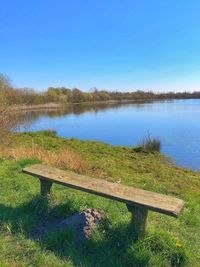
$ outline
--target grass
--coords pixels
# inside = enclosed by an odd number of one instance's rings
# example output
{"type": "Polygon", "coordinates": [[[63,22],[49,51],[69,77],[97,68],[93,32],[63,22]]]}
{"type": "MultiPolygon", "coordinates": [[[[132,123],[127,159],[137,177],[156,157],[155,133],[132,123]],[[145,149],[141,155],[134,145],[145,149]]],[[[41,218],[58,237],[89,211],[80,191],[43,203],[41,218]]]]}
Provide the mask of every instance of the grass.
{"type": "Polygon", "coordinates": [[[138,146],[138,150],[142,150],[148,152],[160,152],[161,148],[161,141],[159,139],[151,137],[151,136],[152,135],[148,134],[147,138],[143,140],[140,146],[139,148],[138,146]]]}
{"type": "Polygon", "coordinates": [[[64,148],[66,149],[61,149],[57,151],[50,151],[39,146],[33,143],[31,147],[24,146],[9,148],[5,148],[0,151],[0,157],[4,159],[12,159],[16,160],[25,159],[25,158],[38,160],[39,162],[41,161],[46,164],[56,166],[56,167],[67,168],[74,171],[79,172],[83,172],[86,168],[84,160],[76,153],[70,149],[64,148]]]}
{"type": "MultiPolygon", "coordinates": [[[[53,194],[49,200],[42,198],[39,194],[39,183],[36,179],[20,172],[24,166],[44,161],[45,157],[38,158],[35,154],[28,154],[22,153],[19,157],[4,156],[0,163],[0,266],[69,266],[100,267],[105,266],[122,267],[159,266],[163,267],[188,266],[200,267],[200,173],[173,166],[167,158],[157,152],[149,153],[126,147],[114,147],[98,142],[59,138],[53,132],[42,132],[18,134],[16,144],[10,149],[15,151],[23,145],[23,149],[36,147],[48,154],[52,153],[59,154],[63,151],[70,151],[79,157],[84,163],[84,168],[76,171],[95,177],[175,196],[183,199],[186,203],[185,209],[178,220],[158,213],[149,212],[148,234],[144,240],[136,242],[131,238],[130,215],[124,204],[109,200],[57,185],[53,185],[53,194]],[[55,232],[45,237],[38,243],[30,238],[31,229],[43,218],[50,220],[57,218],[64,218],[87,207],[95,208],[103,210],[108,214],[106,218],[93,233],[91,240],[83,244],[75,244],[73,229],[67,231],[55,232]]],[[[56,165],[56,161],[52,161],[51,165],[56,165]]]]}

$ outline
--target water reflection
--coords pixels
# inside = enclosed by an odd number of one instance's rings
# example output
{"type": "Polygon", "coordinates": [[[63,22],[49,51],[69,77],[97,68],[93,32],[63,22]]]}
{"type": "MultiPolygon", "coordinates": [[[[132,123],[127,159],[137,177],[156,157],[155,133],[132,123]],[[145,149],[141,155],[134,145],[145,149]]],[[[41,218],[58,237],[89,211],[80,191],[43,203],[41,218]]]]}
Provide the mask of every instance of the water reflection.
{"type": "Polygon", "coordinates": [[[51,118],[64,116],[72,114],[77,115],[77,116],[87,112],[92,113],[98,114],[98,112],[101,112],[106,111],[109,109],[117,110],[121,108],[122,107],[130,107],[130,104],[132,104],[137,108],[143,108],[145,103],[146,104],[152,104],[156,102],[154,101],[140,101],[136,102],[113,102],[108,103],[84,104],[80,104],[68,105],[62,108],[44,109],[39,110],[23,111],[21,113],[22,117],[24,117],[29,124],[33,122],[38,118],[42,116],[42,117],[46,117],[51,118]]]}

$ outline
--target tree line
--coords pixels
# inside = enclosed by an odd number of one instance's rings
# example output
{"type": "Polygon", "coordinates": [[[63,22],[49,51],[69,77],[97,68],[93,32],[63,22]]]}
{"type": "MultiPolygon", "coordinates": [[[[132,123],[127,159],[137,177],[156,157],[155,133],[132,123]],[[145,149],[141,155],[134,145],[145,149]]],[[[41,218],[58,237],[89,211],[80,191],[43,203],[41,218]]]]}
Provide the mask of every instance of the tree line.
{"type": "Polygon", "coordinates": [[[50,103],[80,103],[87,102],[112,101],[128,101],[151,100],[174,99],[200,99],[200,91],[188,92],[163,92],[157,93],[150,91],[145,91],[139,90],[132,92],[123,92],[115,91],[99,90],[96,88],[91,89],[89,92],[84,92],[77,88],[72,89],[64,87],[49,87],[46,91],[40,92],[34,90],[29,88],[13,88],[12,84],[7,76],[0,74],[0,102],[5,103],[9,105],[33,105],[50,103]]]}

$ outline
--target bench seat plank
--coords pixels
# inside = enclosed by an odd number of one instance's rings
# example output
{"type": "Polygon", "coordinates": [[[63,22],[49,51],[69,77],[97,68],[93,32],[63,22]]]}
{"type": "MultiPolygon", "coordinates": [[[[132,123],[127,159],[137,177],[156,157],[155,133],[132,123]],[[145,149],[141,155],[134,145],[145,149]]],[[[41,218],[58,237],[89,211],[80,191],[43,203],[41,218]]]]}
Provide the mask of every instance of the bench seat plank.
{"type": "Polygon", "coordinates": [[[23,169],[23,172],[37,177],[44,180],[64,185],[71,188],[78,189],[83,191],[101,196],[123,202],[131,206],[141,206],[150,210],[158,212],[169,215],[177,218],[179,214],[184,206],[184,202],[181,200],[174,197],[169,196],[157,193],[131,187],[116,183],[112,183],[104,180],[92,178],[69,171],[60,170],[56,168],[40,164],[36,164],[23,169]]]}

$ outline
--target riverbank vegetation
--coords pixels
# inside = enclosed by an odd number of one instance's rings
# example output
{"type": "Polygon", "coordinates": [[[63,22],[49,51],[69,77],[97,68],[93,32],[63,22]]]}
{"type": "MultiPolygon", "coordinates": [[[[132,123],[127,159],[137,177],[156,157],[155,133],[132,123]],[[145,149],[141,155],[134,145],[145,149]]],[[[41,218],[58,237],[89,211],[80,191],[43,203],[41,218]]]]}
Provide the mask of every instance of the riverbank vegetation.
{"type": "Polygon", "coordinates": [[[200,236],[200,173],[192,171],[172,165],[170,160],[158,152],[146,151],[140,149],[128,147],[115,147],[103,143],[91,141],[82,141],[75,139],[68,139],[57,137],[55,132],[43,131],[45,132],[15,134],[15,142],[0,155],[0,197],[1,201],[0,208],[0,266],[50,266],[54,267],[67,266],[82,266],[93,267],[112,266],[118,267],[125,266],[130,267],[155,266],[168,267],[191,266],[198,267],[200,260],[200,248],[199,244],[200,236]],[[131,238],[130,229],[130,215],[124,204],[102,198],[57,185],[54,185],[53,195],[48,201],[39,195],[39,183],[36,179],[22,173],[22,168],[30,164],[44,162],[54,166],[70,169],[93,177],[175,196],[184,200],[187,205],[178,220],[161,214],[149,212],[148,235],[144,240],[136,242],[131,238]],[[66,231],[56,231],[38,241],[31,238],[32,229],[42,221],[47,220],[53,221],[59,218],[65,218],[88,207],[102,210],[106,213],[106,217],[94,232],[90,240],[81,244],[75,242],[73,228],[66,231]],[[80,162],[78,167],[68,162],[61,163],[64,157],[63,152],[73,156],[72,161],[80,162]],[[50,154],[55,155],[48,160],[50,154]]]}
{"type": "Polygon", "coordinates": [[[132,92],[127,92],[100,90],[96,88],[92,88],[87,92],[82,91],[78,88],[74,88],[70,89],[65,87],[49,87],[48,89],[41,92],[28,88],[14,88],[8,77],[4,75],[0,75],[0,102],[4,102],[10,105],[38,105],[50,103],[58,103],[62,104],[90,102],[115,101],[143,101],[152,100],[175,99],[200,99],[200,92],[163,92],[157,93],[150,91],[145,91],[139,90],[132,92]]]}
{"type": "Polygon", "coordinates": [[[161,141],[159,139],[155,138],[154,138],[148,133],[147,139],[146,137],[141,143],[139,147],[137,148],[139,152],[140,149],[144,151],[151,152],[156,152],[154,151],[160,152],[161,148],[161,141]]]}

